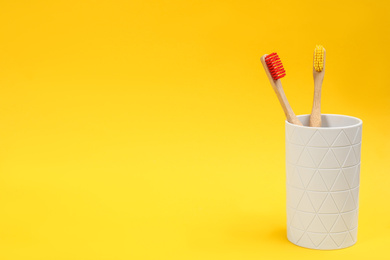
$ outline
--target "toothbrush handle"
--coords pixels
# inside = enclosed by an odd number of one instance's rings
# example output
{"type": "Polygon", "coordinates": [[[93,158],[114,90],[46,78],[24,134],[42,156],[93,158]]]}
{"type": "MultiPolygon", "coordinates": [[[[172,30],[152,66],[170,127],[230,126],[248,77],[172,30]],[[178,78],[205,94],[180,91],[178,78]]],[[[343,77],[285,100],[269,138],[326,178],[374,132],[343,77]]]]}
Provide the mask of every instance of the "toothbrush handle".
{"type": "Polygon", "coordinates": [[[287,99],[285,94],[280,80],[279,79],[275,81],[274,82],[274,90],[277,96],[285,114],[288,122],[290,122],[290,123],[302,126],[302,124],[293,111],[287,99]]]}
{"type": "Polygon", "coordinates": [[[309,125],[312,127],[321,127],[322,124],[321,119],[321,90],[323,78],[322,75],[315,75],[314,78],[314,82],[315,86],[314,91],[313,105],[312,110],[310,117],[309,125]]]}

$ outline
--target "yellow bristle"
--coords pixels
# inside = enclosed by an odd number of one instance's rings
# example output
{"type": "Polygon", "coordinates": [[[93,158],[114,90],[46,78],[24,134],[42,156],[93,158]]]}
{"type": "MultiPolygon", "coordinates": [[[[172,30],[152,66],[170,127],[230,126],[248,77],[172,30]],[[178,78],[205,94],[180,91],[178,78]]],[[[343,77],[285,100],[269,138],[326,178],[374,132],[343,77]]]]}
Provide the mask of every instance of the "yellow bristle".
{"type": "Polygon", "coordinates": [[[316,45],[315,49],[314,60],[314,67],[317,72],[321,72],[323,69],[324,63],[323,65],[324,59],[324,49],[322,45],[316,45]]]}

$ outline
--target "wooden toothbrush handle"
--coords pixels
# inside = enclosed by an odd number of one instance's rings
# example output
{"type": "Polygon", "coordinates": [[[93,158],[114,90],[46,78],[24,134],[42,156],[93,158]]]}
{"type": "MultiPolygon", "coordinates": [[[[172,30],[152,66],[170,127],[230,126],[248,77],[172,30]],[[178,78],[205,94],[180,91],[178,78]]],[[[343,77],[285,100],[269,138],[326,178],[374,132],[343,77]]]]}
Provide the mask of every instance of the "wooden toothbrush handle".
{"type": "Polygon", "coordinates": [[[279,79],[275,81],[274,82],[274,90],[277,96],[285,114],[288,122],[290,122],[290,123],[302,126],[302,124],[293,111],[287,99],[285,94],[280,80],[279,79]]]}
{"type": "Polygon", "coordinates": [[[314,77],[314,81],[315,85],[314,92],[313,104],[312,111],[310,117],[309,123],[310,127],[321,127],[322,124],[321,119],[321,88],[323,79],[324,78],[319,75],[314,77]]]}

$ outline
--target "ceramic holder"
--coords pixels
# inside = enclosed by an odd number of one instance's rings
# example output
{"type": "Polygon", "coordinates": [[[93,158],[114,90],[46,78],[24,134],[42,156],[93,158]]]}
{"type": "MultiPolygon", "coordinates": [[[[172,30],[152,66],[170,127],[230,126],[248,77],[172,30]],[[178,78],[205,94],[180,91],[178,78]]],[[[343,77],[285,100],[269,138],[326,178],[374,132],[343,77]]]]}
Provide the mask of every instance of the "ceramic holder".
{"type": "Polygon", "coordinates": [[[287,237],[289,241],[299,246],[314,249],[340,249],[354,245],[357,241],[358,209],[360,174],[360,161],[362,130],[362,121],[358,118],[342,115],[322,114],[322,127],[309,127],[309,115],[297,116],[304,126],[295,125],[286,121],[285,127],[286,133],[286,177],[287,199],[287,237]]]}

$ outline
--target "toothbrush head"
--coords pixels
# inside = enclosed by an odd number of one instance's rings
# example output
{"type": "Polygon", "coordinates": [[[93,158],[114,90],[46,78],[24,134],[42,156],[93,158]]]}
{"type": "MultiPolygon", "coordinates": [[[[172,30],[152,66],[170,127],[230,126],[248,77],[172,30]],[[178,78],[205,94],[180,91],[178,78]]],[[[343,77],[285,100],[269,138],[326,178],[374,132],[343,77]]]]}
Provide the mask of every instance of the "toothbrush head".
{"type": "Polygon", "coordinates": [[[265,62],[273,79],[276,80],[284,77],[286,74],[281,61],[277,53],[271,53],[265,57],[265,62]]]}
{"type": "Polygon", "coordinates": [[[315,71],[320,72],[323,70],[324,66],[324,50],[325,50],[323,46],[321,45],[316,45],[314,52],[314,64],[313,64],[315,71]]]}

